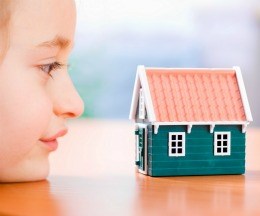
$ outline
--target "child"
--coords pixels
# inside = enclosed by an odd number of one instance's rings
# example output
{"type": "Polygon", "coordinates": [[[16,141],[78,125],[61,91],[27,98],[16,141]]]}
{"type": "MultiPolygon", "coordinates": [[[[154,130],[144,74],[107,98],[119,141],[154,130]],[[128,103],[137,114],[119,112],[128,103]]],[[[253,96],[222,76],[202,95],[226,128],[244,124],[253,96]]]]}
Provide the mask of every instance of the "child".
{"type": "Polygon", "coordinates": [[[67,133],[66,120],[80,116],[83,111],[83,103],[72,83],[67,71],[67,60],[73,46],[76,16],[75,2],[71,0],[0,0],[0,182],[16,182],[41,180],[47,177],[49,170],[48,155],[58,147],[57,138],[67,133]]]}

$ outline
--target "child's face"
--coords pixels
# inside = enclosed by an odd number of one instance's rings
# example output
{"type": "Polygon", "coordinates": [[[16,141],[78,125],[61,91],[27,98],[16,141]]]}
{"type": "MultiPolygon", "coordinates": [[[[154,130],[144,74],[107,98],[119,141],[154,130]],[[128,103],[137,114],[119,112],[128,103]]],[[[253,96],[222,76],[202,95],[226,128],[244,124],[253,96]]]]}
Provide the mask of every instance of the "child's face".
{"type": "Polygon", "coordinates": [[[49,153],[57,148],[55,142],[48,143],[39,140],[49,138],[61,132],[59,135],[64,135],[67,129],[65,124],[67,118],[72,118],[77,117],[83,113],[83,103],[72,83],[68,74],[66,66],[60,66],[56,62],[67,64],[68,56],[72,48],[73,44],[75,25],[75,6],[73,0],[21,0],[15,1],[15,6],[12,12],[11,18],[9,40],[10,46],[3,61],[0,65],[0,181],[30,181],[44,179],[48,174],[49,169],[48,158],[49,153]]]}

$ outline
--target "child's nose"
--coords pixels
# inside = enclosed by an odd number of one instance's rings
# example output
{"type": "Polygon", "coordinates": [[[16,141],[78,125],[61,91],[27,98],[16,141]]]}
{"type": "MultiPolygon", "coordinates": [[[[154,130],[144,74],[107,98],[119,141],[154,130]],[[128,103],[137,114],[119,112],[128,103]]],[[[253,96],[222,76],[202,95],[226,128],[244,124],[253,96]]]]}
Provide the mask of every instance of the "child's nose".
{"type": "Polygon", "coordinates": [[[83,113],[84,109],[84,103],[78,93],[69,77],[67,77],[67,79],[62,81],[65,81],[60,85],[55,87],[57,88],[58,86],[58,90],[54,104],[54,113],[58,116],[65,118],[74,118],[78,117],[83,113]]]}

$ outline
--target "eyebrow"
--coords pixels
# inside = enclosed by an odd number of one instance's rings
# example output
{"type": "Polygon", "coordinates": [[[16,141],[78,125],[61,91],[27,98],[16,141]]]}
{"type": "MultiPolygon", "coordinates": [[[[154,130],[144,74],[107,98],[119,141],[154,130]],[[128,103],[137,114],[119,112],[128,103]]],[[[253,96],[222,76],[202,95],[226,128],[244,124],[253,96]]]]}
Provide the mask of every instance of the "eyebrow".
{"type": "Polygon", "coordinates": [[[36,46],[37,47],[45,47],[49,48],[58,47],[62,49],[64,49],[71,45],[71,40],[68,39],[64,37],[57,35],[54,39],[47,41],[41,43],[36,46]]]}

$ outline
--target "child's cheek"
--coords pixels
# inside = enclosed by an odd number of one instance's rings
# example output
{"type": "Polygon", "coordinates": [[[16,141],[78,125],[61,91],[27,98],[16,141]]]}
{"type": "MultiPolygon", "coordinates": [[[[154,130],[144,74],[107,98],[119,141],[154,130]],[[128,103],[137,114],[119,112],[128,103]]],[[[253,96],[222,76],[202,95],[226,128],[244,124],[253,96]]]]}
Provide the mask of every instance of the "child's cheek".
{"type": "MultiPolygon", "coordinates": [[[[29,83],[25,81],[30,81],[30,79],[26,80],[19,80],[22,81],[15,84],[17,85],[11,85],[6,93],[4,97],[4,101],[6,101],[2,107],[4,115],[2,120],[1,127],[0,137],[5,137],[1,141],[5,147],[4,152],[6,153],[5,157],[13,156],[17,160],[30,152],[36,145],[38,141],[45,132],[52,116],[52,105],[51,101],[44,88],[36,83],[29,83]]],[[[8,88],[6,85],[6,89],[8,88]]]]}

